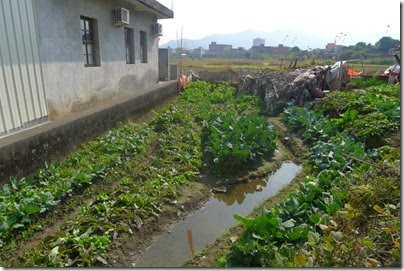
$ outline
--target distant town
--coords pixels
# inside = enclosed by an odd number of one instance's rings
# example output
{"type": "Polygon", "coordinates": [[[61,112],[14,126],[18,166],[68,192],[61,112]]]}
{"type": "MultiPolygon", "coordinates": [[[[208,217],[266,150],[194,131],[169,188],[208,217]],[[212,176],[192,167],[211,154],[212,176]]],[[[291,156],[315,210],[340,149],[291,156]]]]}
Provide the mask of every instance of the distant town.
{"type": "Polygon", "coordinates": [[[209,45],[209,49],[207,50],[201,47],[193,49],[183,48],[173,48],[167,47],[169,56],[172,57],[186,56],[193,59],[212,58],[236,58],[259,59],[265,59],[274,56],[283,57],[287,59],[294,58],[298,58],[302,60],[307,59],[329,59],[338,60],[357,59],[377,57],[387,57],[391,48],[399,46],[400,41],[387,37],[383,37],[373,45],[369,43],[359,42],[355,45],[346,46],[338,44],[335,42],[327,43],[324,48],[312,48],[308,47],[303,50],[296,46],[292,47],[284,46],[282,43],[277,46],[265,46],[265,39],[259,38],[253,39],[253,45],[249,50],[242,47],[233,48],[233,46],[228,44],[219,44],[213,40],[209,45]]]}

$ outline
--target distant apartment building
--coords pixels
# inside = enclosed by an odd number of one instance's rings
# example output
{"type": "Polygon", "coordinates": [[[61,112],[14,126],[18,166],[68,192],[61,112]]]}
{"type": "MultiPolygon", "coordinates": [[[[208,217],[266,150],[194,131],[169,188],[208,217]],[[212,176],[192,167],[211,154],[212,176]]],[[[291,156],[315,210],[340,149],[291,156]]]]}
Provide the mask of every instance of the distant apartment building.
{"type": "Polygon", "coordinates": [[[201,59],[202,57],[205,53],[205,49],[204,49],[201,47],[197,48],[196,48],[191,51],[191,56],[192,58],[196,58],[201,59]]]}
{"type": "Polygon", "coordinates": [[[260,45],[261,46],[253,46],[251,49],[252,53],[263,54],[271,55],[288,54],[290,48],[288,47],[283,46],[283,44],[279,44],[277,47],[260,45]]]}
{"type": "Polygon", "coordinates": [[[321,54],[323,51],[323,49],[317,48],[313,49],[312,51],[317,54],[321,54]]]}
{"type": "Polygon", "coordinates": [[[231,51],[230,57],[237,58],[241,58],[245,57],[246,51],[247,50],[242,47],[237,47],[239,48],[233,48],[231,51]]]}
{"type": "Polygon", "coordinates": [[[343,47],[343,45],[336,45],[336,43],[328,43],[325,50],[330,53],[336,53],[341,51],[343,47]]]}
{"type": "Polygon", "coordinates": [[[254,39],[253,40],[253,46],[259,46],[263,45],[264,47],[265,43],[265,39],[260,38],[256,38],[254,39]]]}
{"type": "Polygon", "coordinates": [[[225,56],[223,55],[227,52],[230,52],[232,49],[232,45],[222,44],[217,44],[217,42],[211,42],[211,44],[209,44],[209,50],[208,55],[212,57],[216,57],[225,56]]]}

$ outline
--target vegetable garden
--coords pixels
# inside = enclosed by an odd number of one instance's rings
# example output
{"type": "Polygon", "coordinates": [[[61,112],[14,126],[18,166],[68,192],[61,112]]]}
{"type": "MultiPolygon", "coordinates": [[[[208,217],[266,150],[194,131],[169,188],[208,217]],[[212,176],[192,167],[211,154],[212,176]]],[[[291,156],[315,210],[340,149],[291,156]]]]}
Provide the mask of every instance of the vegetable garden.
{"type": "MultiPolygon", "coordinates": [[[[263,104],[259,97],[241,94],[228,84],[214,85],[200,81],[191,83],[178,98],[153,115],[150,121],[137,124],[123,124],[81,147],[60,163],[51,163],[31,176],[18,179],[13,178],[0,189],[0,265],[5,266],[45,266],[58,267],[81,266],[111,266],[111,253],[122,240],[128,239],[141,229],[148,226],[151,218],[157,224],[168,206],[177,204],[187,186],[197,183],[203,170],[209,171],[212,176],[226,176],[230,179],[255,170],[274,155],[277,143],[275,128],[262,112],[263,104]],[[67,211],[72,212],[70,216],[63,213],[67,211]]],[[[241,234],[224,255],[213,255],[215,266],[315,267],[322,266],[396,266],[400,264],[400,153],[399,138],[400,116],[400,87],[380,84],[376,86],[367,86],[366,92],[350,91],[331,92],[312,111],[291,106],[280,116],[292,136],[300,137],[310,149],[310,154],[304,161],[305,172],[309,172],[304,181],[273,208],[262,208],[262,214],[256,217],[234,216],[244,228],[241,234]]]]}
{"type": "MultiPolygon", "coordinates": [[[[244,266],[259,267],[335,267],[400,266],[400,148],[397,144],[400,122],[400,86],[379,85],[369,87],[365,93],[353,91],[345,92],[333,92],[321,101],[314,111],[293,107],[285,110],[281,117],[292,132],[302,138],[311,148],[311,153],[307,158],[305,167],[311,172],[295,191],[291,192],[287,197],[273,208],[269,210],[263,207],[262,214],[254,218],[235,216],[243,226],[243,232],[227,251],[216,257],[213,265],[231,267],[244,266]]],[[[188,262],[187,266],[195,266],[198,262],[196,258],[195,262],[188,262]]]]}

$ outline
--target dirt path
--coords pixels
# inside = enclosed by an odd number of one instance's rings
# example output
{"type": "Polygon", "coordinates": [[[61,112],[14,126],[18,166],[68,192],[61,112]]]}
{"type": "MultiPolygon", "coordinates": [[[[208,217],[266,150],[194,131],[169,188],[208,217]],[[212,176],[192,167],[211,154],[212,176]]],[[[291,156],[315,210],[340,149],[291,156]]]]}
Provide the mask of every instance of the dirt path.
{"type": "Polygon", "coordinates": [[[308,152],[307,148],[302,140],[291,133],[282,121],[280,117],[273,117],[269,119],[270,123],[274,125],[277,132],[277,137],[282,143],[293,155],[293,161],[297,163],[302,163],[304,158],[308,155],[309,152],[308,152]]]}

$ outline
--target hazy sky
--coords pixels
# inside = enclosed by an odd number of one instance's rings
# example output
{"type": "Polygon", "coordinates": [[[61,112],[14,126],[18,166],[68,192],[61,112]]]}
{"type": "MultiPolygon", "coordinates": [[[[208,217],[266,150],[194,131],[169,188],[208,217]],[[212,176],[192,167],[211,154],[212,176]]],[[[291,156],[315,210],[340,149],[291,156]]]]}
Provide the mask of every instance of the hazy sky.
{"type": "Polygon", "coordinates": [[[397,39],[400,39],[400,0],[380,0],[376,1],[350,0],[321,1],[317,0],[243,0],[157,0],[170,9],[173,5],[174,19],[159,20],[163,25],[163,31],[164,35],[161,39],[160,44],[177,39],[183,26],[183,38],[198,39],[213,34],[226,34],[235,33],[250,29],[260,31],[269,32],[280,29],[303,29],[316,35],[330,37],[331,43],[335,36],[342,32],[347,34],[344,44],[355,44],[358,40],[357,36],[368,37],[365,41],[373,44],[383,36],[387,35],[397,39]]]}

